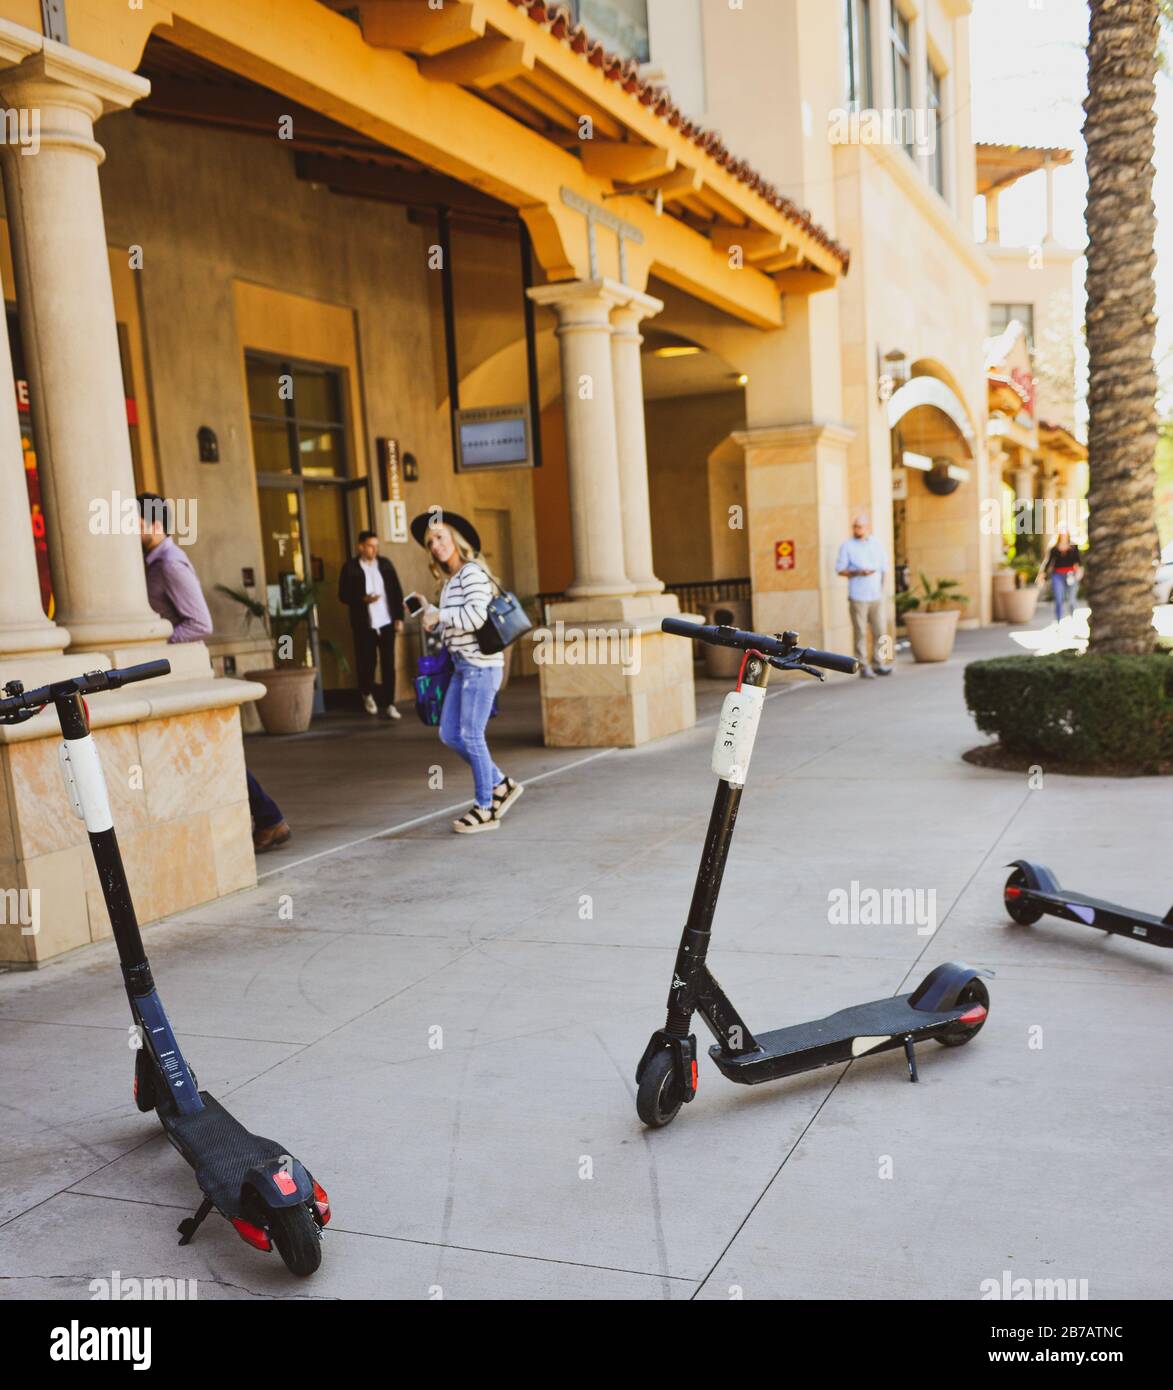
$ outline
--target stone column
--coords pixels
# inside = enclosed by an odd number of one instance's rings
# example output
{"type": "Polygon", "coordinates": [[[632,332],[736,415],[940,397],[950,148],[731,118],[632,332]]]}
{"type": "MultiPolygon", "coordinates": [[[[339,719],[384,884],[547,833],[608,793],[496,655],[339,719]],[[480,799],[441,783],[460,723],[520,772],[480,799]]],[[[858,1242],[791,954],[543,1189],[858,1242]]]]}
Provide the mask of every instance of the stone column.
{"type": "Polygon", "coordinates": [[[836,574],[835,565],[839,547],[849,533],[847,458],[854,432],[842,425],[807,423],[736,431],[731,438],[744,450],[746,462],[746,504],[755,630],[768,633],[790,629],[798,631],[803,644],[846,653],[852,649],[846,582],[836,574]]]}
{"type": "Polygon", "coordinates": [[[8,386],[14,378],[7,330],[0,331],[0,459],[0,562],[3,567],[3,581],[0,585],[0,661],[6,670],[8,657],[32,653],[57,655],[69,641],[69,633],[49,620],[43,612],[15,394],[8,386]]]}
{"type": "Polygon", "coordinates": [[[573,600],[632,595],[636,591],[625,571],[624,535],[611,349],[611,311],[631,296],[632,290],[611,280],[557,282],[528,290],[531,299],[557,313],[570,495],[572,539],[575,577],[566,594],[573,600]]]}
{"type": "Polygon", "coordinates": [[[0,75],[5,106],[30,112],[30,129],[39,121],[39,147],[5,144],[0,152],[39,465],[42,480],[57,613],[76,647],[110,651],[137,643],[164,640],[171,629],[148,606],[140,543],[136,533],[98,524],[91,531],[92,503],[102,498],[110,508],[134,496],[135,489],[98,174],[104,152],[94,139],[93,122],[105,111],[127,107],[149,90],[147,81],[49,39],[41,50],[0,75]]]}
{"type": "Polygon", "coordinates": [[[616,306],[611,312],[612,336],[611,340],[622,515],[625,570],[638,595],[661,594],[665,585],[654,575],[645,418],[640,349],[643,339],[638,328],[643,319],[663,311],[663,302],[633,291],[627,302],[616,306]]]}

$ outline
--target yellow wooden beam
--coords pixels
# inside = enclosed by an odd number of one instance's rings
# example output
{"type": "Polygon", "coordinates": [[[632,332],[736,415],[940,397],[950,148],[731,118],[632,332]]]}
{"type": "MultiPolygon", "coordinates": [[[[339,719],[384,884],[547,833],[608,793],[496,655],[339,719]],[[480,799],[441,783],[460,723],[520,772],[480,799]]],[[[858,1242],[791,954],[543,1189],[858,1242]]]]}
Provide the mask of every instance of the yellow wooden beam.
{"type": "MultiPolygon", "coordinates": [[[[584,217],[561,205],[564,187],[601,206],[610,184],[589,175],[578,157],[471,92],[451,83],[426,80],[408,54],[367,44],[358,25],[312,0],[177,0],[168,0],[162,36],[202,57],[347,126],[436,171],[459,180],[517,209],[535,234],[535,254],[551,279],[589,276],[584,217]]],[[[658,216],[641,198],[623,200],[623,216],[643,233],[644,245],[628,247],[629,282],[641,290],[650,272],[746,323],[763,328],[779,327],[782,316],[781,300],[772,279],[754,269],[733,270],[705,237],[674,216],[658,216]]],[[[126,17],[106,6],[104,25],[77,26],[99,58],[125,51],[143,40],[141,12],[127,8],[126,17]]],[[[683,162],[696,161],[696,147],[682,141],[683,162]]],[[[158,20],[163,18],[158,0],[143,0],[158,20]]],[[[495,27],[499,9],[486,10],[495,27]]],[[[609,232],[599,236],[608,255],[609,232]]]]}
{"type": "Polygon", "coordinates": [[[783,234],[751,226],[735,226],[720,224],[711,231],[710,238],[716,248],[726,253],[739,246],[746,262],[782,255],[789,243],[783,234]]]}
{"type": "Polygon", "coordinates": [[[797,294],[808,295],[835,287],[838,282],[838,277],[815,269],[792,269],[782,271],[771,278],[783,294],[797,294]]]}
{"type": "Polygon", "coordinates": [[[581,154],[583,166],[593,177],[625,183],[636,183],[672,172],[676,167],[676,156],[662,147],[637,143],[593,139],[582,141],[581,154]]]}
{"type": "Polygon", "coordinates": [[[464,85],[470,85],[484,90],[532,71],[534,64],[533,47],[518,40],[494,37],[484,37],[432,57],[421,57],[418,61],[418,70],[427,80],[464,85]]]}
{"type": "Polygon", "coordinates": [[[381,0],[366,0],[358,6],[362,29],[367,42],[377,46],[411,51],[427,55],[436,55],[484,36],[485,20],[483,8],[476,4],[450,4],[436,10],[420,0],[397,0],[396,4],[381,0]]]}

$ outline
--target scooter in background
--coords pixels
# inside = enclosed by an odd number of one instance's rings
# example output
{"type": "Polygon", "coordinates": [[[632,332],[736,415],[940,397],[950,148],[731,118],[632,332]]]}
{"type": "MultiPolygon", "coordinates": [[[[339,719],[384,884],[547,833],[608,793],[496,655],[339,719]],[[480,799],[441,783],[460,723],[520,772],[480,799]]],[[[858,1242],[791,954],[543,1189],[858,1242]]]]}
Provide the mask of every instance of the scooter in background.
{"type": "Polygon", "coordinates": [[[169,1140],[194,1170],[203,1198],[196,1213],[179,1224],[180,1245],[188,1244],[213,1207],[221,1213],[247,1243],[265,1252],[275,1247],[292,1274],[311,1275],[321,1263],[322,1230],[331,1217],[327,1195],[304,1166],[273,1141],[249,1132],[207,1092],[199,1092],[194,1074],[181,1051],[159,997],[144,948],[112,820],[106,783],[90,728],[85,696],[168,674],[171,663],[163,659],[119,670],[95,671],[26,692],[20,681],[9,681],[0,700],[0,724],[20,724],[53,703],[64,739],[58,756],[73,812],[85,822],[122,967],[123,977],[139,1042],[135,1063],[134,1096],[139,1111],[155,1110],[169,1140]]]}
{"type": "Polygon", "coordinates": [[[1020,925],[1032,925],[1048,915],[1160,947],[1173,947],[1173,907],[1162,920],[1148,914],[1131,910],[1107,901],[1062,888],[1047,866],[1025,860],[1015,860],[1010,866],[1012,871],[1004,887],[1004,904],[1009,917],[1020,925]]]}
{"type": "Polygon", "coordinates": [[[851,675],[858,665],[851,657],[799,647],[796,633],[767,636],[726,626],[703,626],[668,617],[661,622],[663,631],[712,644],[738,648],[745,652],[736,689],[725,696],[711,764],[719,779],[690,907],[678,949],[664,1027],[653,1033],[637,1067],[637,1112],[648,1127],[665,1127],[698,1092],[697,1038],[689,1032],[693,1014],[698,1011],[716,1040],[708,1053],[726,1079],[742,1084],[755,1084],[903,1047],[911,1082],[918,1079],[914,1044],[931,1038],[950,1048],[972,1041],[987,1019],[989,995],[976,970],[955,961],[936,966],[911,993],[852,1006],[829,1016],[754,1036],[707,967],[713,919],[771,668],[823,677],[818,667],[851,675]]]}

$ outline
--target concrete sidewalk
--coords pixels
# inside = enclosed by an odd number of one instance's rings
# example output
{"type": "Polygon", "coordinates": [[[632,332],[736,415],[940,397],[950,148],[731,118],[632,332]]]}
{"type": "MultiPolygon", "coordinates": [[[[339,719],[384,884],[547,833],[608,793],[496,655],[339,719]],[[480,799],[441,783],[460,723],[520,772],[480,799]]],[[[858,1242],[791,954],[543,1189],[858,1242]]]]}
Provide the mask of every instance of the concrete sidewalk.
{"type": "Polygon", "coordinates": [[[1167,1298],[1173,1288],[1172,1224],[1159,1175],[1173,1154],[1173,962],[1164,952],[1057,922],[1013,928],[1000,908],[1006,860],[1028,853],[1080,888],[1163,914],[1170,902],[1167,781],[1025,777],[968,766],[959,754],[979,741],[960,698],[964,661],[1011,648],[1005,631],[961,634],[957,657],[941,667],[900,666],[894,679],[786,689],[766,707],[717,918],[711,965],[751,1025],[763,1030],[913,987],[936,962],[956,958],[992,970],[990,1022],[964,1049],[920,1048],[921,1084],[910,1087],[898,1053],[750,1089],[728,1085],[702,1053],[700,1095],[665,1131],[645,1132],[634,1114],[634,1066],[662,1011],[715,783],[708,769],[717,688],[704,689],[702,726],[641,749],[591,754],[532,747],[533,694],[517,687],[491,737],[500,762],[532,783],[499,833],[467,839],[450,834],[446,815],[381,833],[469,797],[469,777],[416,723],[248,745],[249,762],[295,822],[295,844],[262,860],[259,888],[148,929],[147,940],[160,988],[200,1081],[251,1127],[287,1143],[328,1187],[335,1212],[320,1273],[300,1284],[214,1219],[182,1250],[173,1229],[198,1198],[191,1172],[131,1101],[126,1006],[113,949],[104,945],[39,973],[0,977],[0,1297],[84,1297],[94,1277],[197,1278],[200,1297],[517,1298],[980,1298],[984,1279],[1086,1280],[1090,1298],[1167,1298]],[[935,890],[936,935],[908,926],[829,925],[828,893],[864,887],[935,890]],[[428,767],[445,767],[444,789],[428,789],[428,767]]]}

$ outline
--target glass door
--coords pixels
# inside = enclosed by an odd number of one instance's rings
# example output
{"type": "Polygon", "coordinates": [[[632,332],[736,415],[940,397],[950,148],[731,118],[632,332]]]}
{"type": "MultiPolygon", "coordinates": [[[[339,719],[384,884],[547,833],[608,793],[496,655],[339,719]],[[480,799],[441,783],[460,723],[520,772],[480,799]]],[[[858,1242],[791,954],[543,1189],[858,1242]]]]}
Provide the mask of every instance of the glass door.
{"type": "Polygon", "coordinates": [[[264,548],[265,582],[271,610],[293,599],[293,584],[315,584],[317,595],[311,622],[295,644],[294,659],[317,665],[319,672],[314,710],[324,709],[324,693],[352,689],[355,684],[348,617],[337,596],[340,569],[357,544],[358,531],[370,525],[369,479],[352,477],[346,408],[345,372],[338,368],[249,352],[246,361],[250,420],[264,548]]]}

